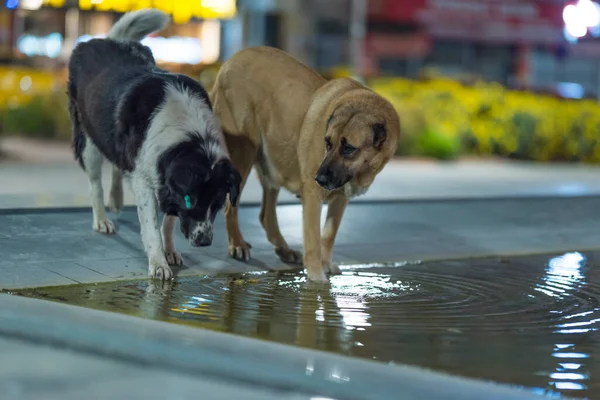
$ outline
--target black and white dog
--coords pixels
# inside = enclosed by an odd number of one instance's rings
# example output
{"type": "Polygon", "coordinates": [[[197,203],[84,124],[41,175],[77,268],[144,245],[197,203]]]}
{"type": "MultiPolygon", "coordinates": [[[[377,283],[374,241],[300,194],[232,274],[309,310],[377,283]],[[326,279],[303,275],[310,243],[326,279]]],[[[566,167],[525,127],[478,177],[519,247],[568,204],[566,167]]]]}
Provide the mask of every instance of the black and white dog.
{"type": "Polygon", "coordinates": [[[106,39],[94,39],[76,46],[70,59],[68,90],[70,115],[73,127],[73,144],[75,157],[89,177],[93,215],[93,230],[107,234],[115,233],[114,225],[106,216],[100,172],[105,158],[113,165],[112,180],[108,206],[117,213],[123,206],[122,177],[130,182],[134,193],[144,246],[149,260],[149,274],[155,278],[169,279],[173,276],[170,266],[183,264],[174,247],[173,232],[177,217],[180,221],[181,230],[192,246],[207,246],[212,244],[214,215],[224,206],[228,194],[232,207],[236,204],[242,180],[230,161],[218,122],[213,114],[206,91],[194,80],[183,75],[169,73],[156,67],[154,58],[149,48],[138,43],[147,34],[161,30],[169,23],[169,16],[157,10],[147,9],[126,14],[113,26],[106,39]],[[159,210],[165,213],[162,223],[162,239],[159,223],[159,210]]]}

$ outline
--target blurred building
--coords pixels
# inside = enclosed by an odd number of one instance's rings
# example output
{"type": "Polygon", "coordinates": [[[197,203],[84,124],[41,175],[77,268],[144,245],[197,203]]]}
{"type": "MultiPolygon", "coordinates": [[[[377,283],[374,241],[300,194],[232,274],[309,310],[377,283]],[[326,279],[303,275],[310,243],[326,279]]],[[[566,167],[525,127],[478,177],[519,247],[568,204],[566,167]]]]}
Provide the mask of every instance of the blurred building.
{"type": "Polygon", "coordinates": [[[168,29],[144,41],[153,49],[159,63],[192,65],[207,64],[226,59],[242,48],[263,44],[281,48],[311,66],[323,71],[339,66],[350,67],[359,75],[396,75],[416,77],[425,69],[432,68],[445,75],[473,77],[498,82],[513,87],[541,90],[567,90],[600,96],[600,16],[595,34],[570,41],[563,16],[566,3],[585,2],[592,4],[592,0],[415,0],[55,0],[0,0],[0,61],[25,63],[46,67],[63,64],[75,43],[106,33],[114,21],[124,12],[145,7],[158,7],[170,13],[174,22],[168,29]]]}
{"type": "Polygon", "coordinates": [[[204,0],[200,1],[180,0],[175,1],[155,0],[2,0],[3,4],[0,10],[0,56],[4,54],[3,60],[22,63],[47,68],[64,64],[75,44],[81,41],[106,35],[111,26],[123,13],[137,9],[151,7],[159,8],[171,14],[173,22],[166,30],[144,40],[145,44],[151,47],[158,62],[178,64],[210,64],[219,60],[222,43],[223,22],[235,18],[237,10],[235,0],[204,0]]]}
{"type": "Polygon", "coordinates": [[[352,0],[238,0],[244,32],[243,47],[265,44],[283,49],[302,61],[318,69],[324,69],[349,63],[349,19],[352,0]]]}
{"type": "Polygon", "coordinates": [[[449,75],[476,74],[482,78],[512,86],[552,90],[559,81],[580,84],[587,92],[596,93],[600,83],[599,46],[595,43],[587,48],[579,44],[568,44],[564,34],[563,12],[566,1],[559,0],[370,0],[368,12],[369,25],[366,52],[365,68],[372,73],[395,74],[416,76],[424,66],[435,67],[449,75]]]}
{"type": "Polygon", "coordinates": [[[511,87],[556,92],[570,87],[570,95],[600,95],[600,42],[592,37],[574,44],[567,40],[563,12],[568,1],[560,0],[272,0],[239,0],[240,20],[243,39],[239,47],[265,44],[282,48],[301,60],[322,71],[335,66],[351,66],[361,75],[395,75],[416,77],[425,69],[433,69],[445,75],[495,81],[511,87]],[[363,18],[364,36],[357,51],[352,34],[352,22],[357,22],[353,11],[363,1],[366,5],[363,18]]]}

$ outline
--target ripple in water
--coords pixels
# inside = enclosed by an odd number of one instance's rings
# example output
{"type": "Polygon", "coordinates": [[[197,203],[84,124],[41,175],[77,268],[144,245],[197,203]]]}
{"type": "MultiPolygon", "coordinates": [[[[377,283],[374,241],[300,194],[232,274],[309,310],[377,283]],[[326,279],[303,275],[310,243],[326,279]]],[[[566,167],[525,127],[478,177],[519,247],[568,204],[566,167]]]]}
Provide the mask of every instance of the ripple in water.
{"type": "Polygon", "coordinates": [[[595,260],[600,260],[600,254],[592,254],[588,260],[579,253],[568,253],[548,260],[543,257],[526,257],[498,260],[477,260],[414,264],[366,265],[346,267],[342,275],[333,277],[329,288],[308,284],[304,275],[249,274],[242,279],[225,278],[181,279],[170,287],[161,288],[148,281],[76,286],[25,292],[20,294],[196,326],[386,362],[413,364],[462,375],[493,380],[527,387],[536,392],[551,394],[562,393],[577,397],[600,398],[600,271],[595,260]]]}

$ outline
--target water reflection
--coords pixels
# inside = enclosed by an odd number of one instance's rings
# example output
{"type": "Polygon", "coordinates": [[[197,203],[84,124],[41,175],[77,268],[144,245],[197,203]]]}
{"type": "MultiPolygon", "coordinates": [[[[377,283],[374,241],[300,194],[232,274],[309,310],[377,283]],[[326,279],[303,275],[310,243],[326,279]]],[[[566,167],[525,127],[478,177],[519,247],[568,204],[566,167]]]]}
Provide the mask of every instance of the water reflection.
{"type": "Polygon", "coordinates": [[[542,279],[543,283],[536,285],[536,290],[549,296],[559,298],[566,295],[570,295],[571,291],[584,283],[585,275],[581,272],[586,260],[584,256],[577,252],[572,252],[550,259],[544,275],[542,279]]]}
{"type": "Polygon", "coordinates": [[[567,335],[572,343],[557,343],[554,347],[552,356],[557,359],[555,370],[548,375],[550,379],[548,383],[548,388],[566,391],[581,391],[587,389],[586,385],[580,382],[589,380],[589,375],[584,372],[575,372],[575,370],[585,371],[589,368],[584,362],[591,357],[589,353],[578,351],[577,343],[586,338],[590,333],[598,330],[598,309],[582,310],[578,308],[587,304],[590,298],[585,289],[586,283],[586,257],[577,252],[572,252],[550,259],[546,268],[541,283],[536,285],[535,290],[559,301],[556,305],[556,309],[550,312],[561,317],[555,325],[554,333],[560,335],[567,335]],[[574,307],[565,309],[564,303],[568,298],[574,307]]]}
{"type": "MultiPolygon", "coordinates": [[[[391,363],[407,363],[463,375],[499,381],[527,387],[533,391],[547,393],[564,393],[574,396],[600,397],[600,338],[596,331],[600,326],[600,270],[592,268],[594,261],[578,253],[568,253],[549,260],[538,257],[498,260],[457,261],[437,263],[356,266],[344,269],[344,274],[332,278],[330,285],[314,285],[301,274],[254,273],[236,277],[181,279],[173,285],[160,286],[148,281],[48,289],[23,294],[233,333],[391,363]]],[[[342,366],[318,365],[308,362],[304,372],[308,375],[317,375],[339,384],[349,381],[342,366]]]]}

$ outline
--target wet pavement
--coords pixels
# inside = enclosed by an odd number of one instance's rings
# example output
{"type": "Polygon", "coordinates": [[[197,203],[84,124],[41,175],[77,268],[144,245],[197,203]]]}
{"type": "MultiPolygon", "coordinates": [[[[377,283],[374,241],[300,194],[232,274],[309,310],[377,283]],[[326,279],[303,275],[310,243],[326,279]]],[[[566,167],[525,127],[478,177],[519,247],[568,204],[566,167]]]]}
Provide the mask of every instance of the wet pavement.
{"type": "MultiPolygon", "coordinates": [[[[147,280],[146,265],[136,214],[130,207],[116,221],[118,234],[107,238],[92,231],[90,209],[0,210],[0,289],[11,292],[35,287],[35,297],[57,301],[48,302],[0,294],[0,338],[27,338],[33,346],[47,345],[65,357],[63,349],[88,349],[80,365],[95,365],[106,380],[107,390],[126,386],[109,364],[93,357],[109,358],[147,389],[156,374],[139,372],[148,364],[176,386],[176,372],[197,368],[195,378],[184,383],[188,394],[209,386],[223,394],[233,373],[269,388],[270,398],[278,398],[282,388],[299,388],[306,400],[317,394],[331,398],[392,398],[400,379],[407,399],[490,399],[529,398],[498,386],[462,380],[454,376],[482,378],[526,388],[528,394],[559,394],[598,398],[599,282],[600,218],[595,218],[600,197],[537,197],[476,200],[366,202],[349,205],[334,250],[334,261],[344,265],[344,275],[332,278],[331,288],[316,288],[277,259],[258,220],[258,207],[240,207],[241,229],[253,248],[253,260],[246,264],[229,259],[222,212],[217,219],[213,246],[194,250],[178,235],[175,241],[185,261],[174,284],[164,287],[147,280]],[[452,373],[454,377],[407,369],[406,364],[452,373]],[[216,371],[223,381],[218,384],[204,375],[216,371]],[[287,371],[282,365],[283,353],[291,355],[287,371]],[[516,258],[512,256],[538,253],[553,255],[516,258]],[[99,314],[90,308],[121,312],[99,314]],[[109,330],[97,321],[111,321],[109,330]],[[26,307],[16,300],[35,302],[26,307]],[[54,289],[42,286],[73,285],[54,289]],[[69,307],[65,302],[88,308],[69,307]],[[587,256],[585,264],[577,252],[587,256]],[[307,349],[325,350],[327,355],[307,349]],[[491,390],[495,395],[480,395],[491,390]]],[[[282,232],[292,248],[302,249],[301,206],[285,205],[277,209],[282,232]]],[[[82,385],[64,382],[72,397],[57,389],[51,398],[78,399],[82,385]]],[[[17,394],[45,389],[22,378],[17,394]]],[[[14,380],[9,370],[0,371],[0,391],[14,380]]],[[[76,382],[101,383],[103,378],[86,376],[76,382]]],[[[30,362],[42,365],[33,359],[51,353],[30,351],[30,362]]],[[[12,341],[0,342],[0,353],[11,346],[12,341]]],[[[25,347],[11,355],[17,361],[25,347]]],[[[34,376],[44,378],[43,369],[34,376]]]]}
{"type": "MultiPolygon", "coordinates": [[[[576,198],[537,198],[447,201],[410,201],[350,204],[342,221],[334,249],[334,262],[342,264],[412,260],[441,260],[499,255],[512,255],[600,249],[600,218],[591,218],[597,211],[600,197],[576,198]]],[[[0,210],[0,248],[2,252],[0,263],[0,289],[8,289],[147,278],[147,261],[140,238],[138,219],[134,210],[128,209],[115,221],[118,235],[103,236],[91,230],[91,209],[0,210]]],[[[241,207],[239,211],[242,231],[247,241],[253,246],[252,259],[249,263],[238,262],[228,257],[223,214],[219,212],[215,225],[215,236],[212,246],[204,248],[192,248],[178,231],[176,237],[177,248],[183,255],[184,267],[174,270],[178,277],[195,276],[206,274],[291,269],[278,259],[260,224],[258,207],[241,207]]],[[[282,233],[291,247],[300,250],[302,246],[302,221],[300,205],[278,206],[278,218],[282,233]]]]}
{"type": "Polygon", "coordinates": [[[534,400],[544,397],[525,390],[496,383],[465,378],[407,365],[384,363],[219,332],[53,302],[0,293],[0,353],[3,361],[0,365],[0,392],[3,400],[39,399],[64,400],[127,398],[195,400],[199,396],[211,399],[312,400],[375,400],[401,398],[405,400],[534,400]]]}
{"type": "Polygon", "coordinates": [[[181,278],[172,285],[159,285],[147,280],[61,287],[15,292],[27,296],[203,328],[389,363],[410,364],[464,376],[496,381],[527,388],[531,393],[564,394],[575,397],[599,398],[600,391],[600,253],[569,253],[544,256],[434,262],[346,266],[341,276],[333,277],[329,287],[307,283],[304,274],[255,272],[231,277],[181,278]]]}

